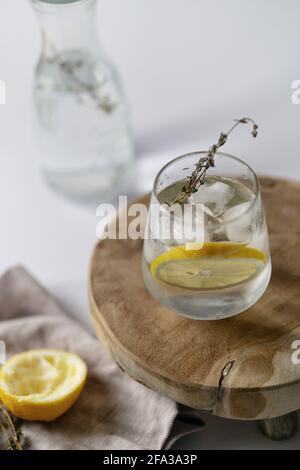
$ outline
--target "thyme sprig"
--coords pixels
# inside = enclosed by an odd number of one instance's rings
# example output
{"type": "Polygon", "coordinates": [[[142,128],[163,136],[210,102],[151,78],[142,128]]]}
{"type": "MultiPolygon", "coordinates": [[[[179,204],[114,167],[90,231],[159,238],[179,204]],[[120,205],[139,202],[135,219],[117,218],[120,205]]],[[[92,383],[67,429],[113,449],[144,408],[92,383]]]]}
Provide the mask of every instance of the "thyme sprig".
{"type": "Polygon", "coordinates": [[[71,78],[73,82],[80,90],[85,92],[95,104],[97,107],[107,113],[111,113],[115,107],[113,103],[109,99],[107,96],[100,96],[93,86],[86,82],[80,79],[77,74],[77,70],[84,64],[81,61],[73,62],[58,55],[52,59],[60,67],[63,72],[71,78]]]}
{"type": "Polygon", "coordinates": [[[22,444],[24,439],[22,433],[17,430],[11,417],[8,411],[0,403],[0,429],[1,439],[0,441],[5,440],[6,450],[22,450],[23,448],[22,444]]]}
{"type": "Polygon", "coordinates": [[[186,184],[182,187],[180,192],[175,198],[172,202],[173,205],[177,203],[182,204],[186,202],[189,196],[196,192],[201,185],[205,182],[207,170],[211,167],[215,167],[214,157],[217,152],[227,141],[229,135],[233,132],[235,128],[241,124],[245,124],[252,123],[252,131],[251,133],[254,138],[256,138],[258,129],[257,125],[253,119],[244,117],[244,118],[234,120],[235,124],[231,127],[227,133],[222,133],[220,134],[218,142],[210,147],[206,155],[206,156],[200,158],[197,164],[195,169],[192,173],[188,178],[186,184]]]}
{"type": "MultiPolygon", "coordinates": [[[[51,64],[54,64],[58,66],[66,77],[68,77],[71,81],[81,92],[86,93],[97,108],[106,113],[111,113],[115,109],[116,105],[105,95],[101,95],[99,91],[91,84],[80,78],[78,73],[84,64],[81,60],[72,60],[67,58],[56,49],[55,45],[48,41],[45,31],[42,29],[42,42],[43,46],[42,53],[45,61],[51,64]],[[48,50],[49,50],[51,54],[48,58],[48,50]]],[[[78,101],[82,103],[82,99],[78,98],[78,101]]]]}

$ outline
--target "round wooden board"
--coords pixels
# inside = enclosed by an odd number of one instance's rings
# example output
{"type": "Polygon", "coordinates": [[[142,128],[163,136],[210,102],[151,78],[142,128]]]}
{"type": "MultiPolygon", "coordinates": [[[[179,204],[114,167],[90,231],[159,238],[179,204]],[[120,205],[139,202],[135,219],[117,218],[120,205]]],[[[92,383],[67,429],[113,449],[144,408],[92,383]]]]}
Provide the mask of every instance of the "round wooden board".
{"type": "MultiPolygon", "coordinates": [[[[145,385],[182,403],[194,408],[206,410],[216,415],[239,419],[265,419],[285,414],[300,408],[300,366],[292,363],[292,343],[300,337],[300,185],[290,181],[261,177],[262,190],[270,236],[273,270],[270,286],[265,294],[257,304],[246,312],[228,319],[215,321],[195,321],[180,316],[157,303],[145,288],[141,271],[142,240],[106,240],[98,243],[93,254],[90,270],[90,301],[93,321],[98,335],[122,370],[145,385]]],[[[141,201],[148,202],[147,196],[141,201]]]]}

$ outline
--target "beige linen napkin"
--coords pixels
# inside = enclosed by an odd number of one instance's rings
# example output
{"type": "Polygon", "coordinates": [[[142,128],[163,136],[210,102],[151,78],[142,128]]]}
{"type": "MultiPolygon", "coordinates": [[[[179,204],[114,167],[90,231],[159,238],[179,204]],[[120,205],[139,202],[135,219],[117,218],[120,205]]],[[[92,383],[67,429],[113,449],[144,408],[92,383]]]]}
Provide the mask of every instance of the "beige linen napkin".
{"type": "Polygon", "coordinates": [[[67,316],[60,305],[22,268],[17,267],[4,274],[0,280],[0,339],[6,343],[7,356],[29,349],[40,348],[52,348],[68,350],[76,353],[84,359],[88,367],[88,380],[83,392],[73,407],[64,415],[51,423],[33,422],[21,422],[21,429],[29,449],[85,449],[110,450],[161,449],[170,431],[177,412],[176,404],[171,400],[156,393],[137,383],[120,371],[103,350],[98,341],[93,337],[79,324],[67,316]]]}

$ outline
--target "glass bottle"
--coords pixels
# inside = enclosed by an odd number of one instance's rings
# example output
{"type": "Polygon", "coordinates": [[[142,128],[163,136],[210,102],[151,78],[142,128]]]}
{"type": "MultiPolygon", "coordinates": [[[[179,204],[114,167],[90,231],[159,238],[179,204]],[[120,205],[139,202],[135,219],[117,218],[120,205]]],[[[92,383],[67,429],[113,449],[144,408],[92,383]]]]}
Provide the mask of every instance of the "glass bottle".
{"type": "Polygon", "coordinates": [[[99,44],[94,20],[96,0],[31,0],[39,20],[42,37],[42,52],[35,71],[34,96],[41,153],[41,161],[42,171],[48,183],[58,191],[75,199],[97,202],[108,201],[131,186],[133,176],[134,150],[126,101],[117,74],[105,57],[99,44]]]}

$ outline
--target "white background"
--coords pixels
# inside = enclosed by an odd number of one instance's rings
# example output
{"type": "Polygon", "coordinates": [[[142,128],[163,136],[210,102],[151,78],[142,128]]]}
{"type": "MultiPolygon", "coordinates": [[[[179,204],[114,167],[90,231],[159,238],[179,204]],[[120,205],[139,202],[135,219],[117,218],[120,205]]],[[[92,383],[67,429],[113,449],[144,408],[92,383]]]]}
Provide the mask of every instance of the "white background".
{"type": "MultiPolygon", "coordinates": [[[[248,128],[235,134],[226,147],[227,151],[243,158],[260,174],[280,175],[300,179],[299,133],[300,105],[291,104],[292,82],[300,78],[299,56],[300,40],[300,1],[295,0],[100,0],[97,19],[104,49],[120,71],[131,107],[138,156],[143,173],[140,182],[144,190],[149,189],[154,176],[162,163],[184,152],[206,148],[215,141],[221,131],[230,127],[232,118],[250,115],[260,124],[260,134],[256,141],[249,138],[248,128]]],[[[38,25],[28,0],[2,0],[0,8],[0,79],[5,80],[7,88],[7,105],[0,105],[0,212],[1,216],[0,245],[0,270],[22,263],[51,291],[62,301],[72,314],[89,326],[86,288],[87,266],[94,242],[97,219],[94,210],[65,201],[49,191],[44,185],[38,171],[38,155],[31,124],[31,94],[32,72],[39,53],[40,41],[38,25]]],[[[243,423],[214,418],[207,418],[208,429],[200,435],[185,441],[184,446],[192,448],[248,448],[275,448],[300,447],[299,435],[286,443],[273,443],[260,435],[252,423],[243,423]]]]}

